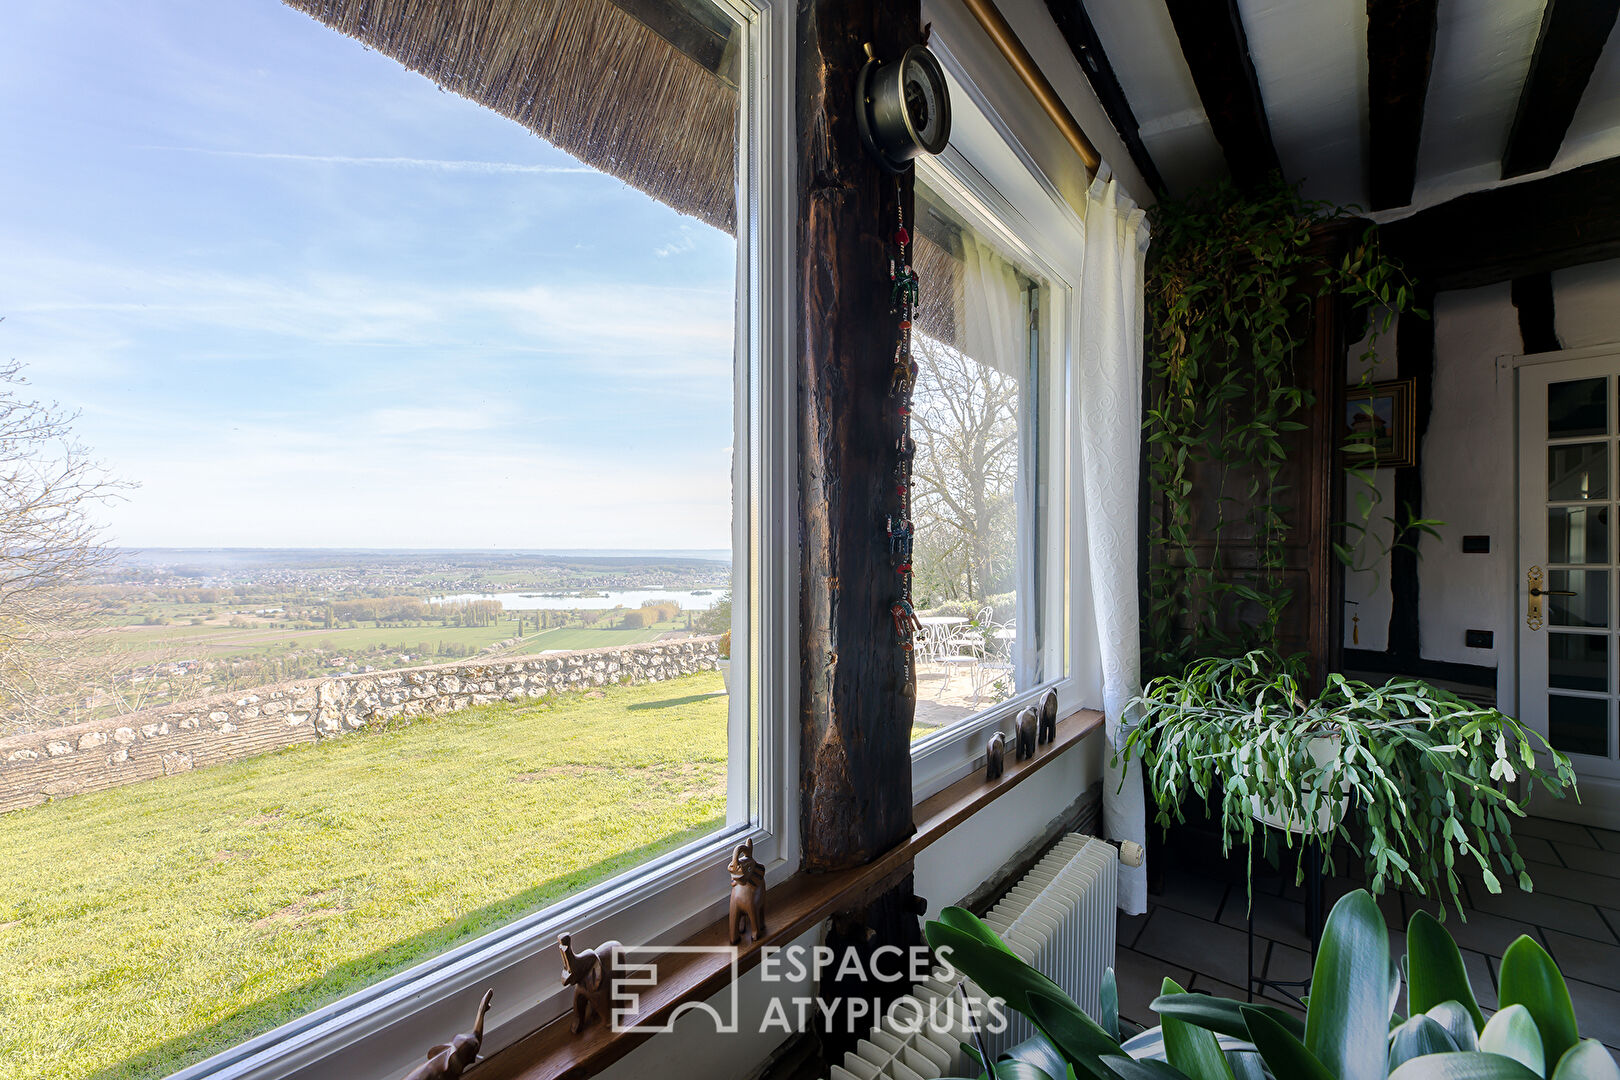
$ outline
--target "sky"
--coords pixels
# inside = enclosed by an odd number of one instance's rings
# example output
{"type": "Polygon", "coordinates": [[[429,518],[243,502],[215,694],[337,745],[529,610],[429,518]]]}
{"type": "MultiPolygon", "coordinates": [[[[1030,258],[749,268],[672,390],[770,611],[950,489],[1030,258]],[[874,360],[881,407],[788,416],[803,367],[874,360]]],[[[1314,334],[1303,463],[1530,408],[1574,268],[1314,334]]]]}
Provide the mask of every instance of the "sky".
{"type": "Polygon", "coordinates": [[[54,0],[8,8],[0,59],[0,356],[23,363],[33,394],[80,413],[75,431],[117,478],[139,485],[103,512],[111,541],[124,546],[654,548],[730,548],[735,241],[591,169],[520,127],[273,0],[54,0]]]}

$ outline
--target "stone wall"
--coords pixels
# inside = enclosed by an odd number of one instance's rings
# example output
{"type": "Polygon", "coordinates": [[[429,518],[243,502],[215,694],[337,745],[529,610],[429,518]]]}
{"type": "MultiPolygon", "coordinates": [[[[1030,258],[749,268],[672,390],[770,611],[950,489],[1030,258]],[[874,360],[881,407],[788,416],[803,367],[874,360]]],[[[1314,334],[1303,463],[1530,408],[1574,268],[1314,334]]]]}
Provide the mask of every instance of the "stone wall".
{"type": "Polygon", "coordinates": [[[119,786],[340,736],[364,728],[503,701],[523,701],[559,692],[626,682],[652,682],[718,668],[718,636],[622,647],[546,654],[521,659],[468,661],[436,666],[334,676],[197,699],[157,709],[0,739],[0,813],[32,806],[52,799],[119,786]]]}

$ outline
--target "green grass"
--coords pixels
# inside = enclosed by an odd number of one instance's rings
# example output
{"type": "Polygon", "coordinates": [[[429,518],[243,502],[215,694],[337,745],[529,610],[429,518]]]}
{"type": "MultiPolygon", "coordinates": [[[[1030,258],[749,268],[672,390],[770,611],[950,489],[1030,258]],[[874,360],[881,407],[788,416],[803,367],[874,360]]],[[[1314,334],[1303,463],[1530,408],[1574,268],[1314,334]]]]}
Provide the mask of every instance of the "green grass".
{"type": "Polygon", "coordinates": [[[0,815],[0,1061],[9,1080],[160,1077],[722,824],[725,810],[726,701],[718,674],[704,674],[663,683],[610,689],[545,705],[496,705],[0,815]]]}
{"type": "Polygon", "coordinates": [[[573,650],[632,645],[654,640],[665,630],[674,628],[675,624],[669,623],[654,627],[635,629],[618,629],[567,627],[555,628],[536,634],[528,633],[518,651],[530,653],[552,650],[573,650]]]}

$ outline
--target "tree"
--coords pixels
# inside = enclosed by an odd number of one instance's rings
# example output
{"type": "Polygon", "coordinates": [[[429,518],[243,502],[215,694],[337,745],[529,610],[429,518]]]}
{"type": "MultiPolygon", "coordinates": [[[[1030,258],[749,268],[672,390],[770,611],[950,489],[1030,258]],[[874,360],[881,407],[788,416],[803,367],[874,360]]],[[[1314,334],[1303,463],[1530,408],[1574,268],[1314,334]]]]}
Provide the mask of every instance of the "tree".
{"type": "Polygon", "coordinates": [[[913,467],[913,515],[917,538],[913,558],[916,595],[938,599],[979,599],[1010,587],[1016,568],[1016,489],[1019,473],[1018,432],[1019,385],[1015,379],[938,341],[919,334],[912,339],[919,369],[913,400],[912,425],[917,446],[913,467]]]}
{"type": "Polygon", "coordinates": [[[696,626],[699,631],[709,634],[717,634],[729,631],[732,627],[732,590],[726,589],[720,600],[711,607],[699,613],[696,617],[696,626]]]}
{"type": "Polygon", "coordinates": [[[0,730],[19,731],[60,714],[71,702],[72,693],[91,677],[92,651],[84,647],[86,635],[94,633],[92,596],[86,587],[89,577],[113,557],[93,512],[130,486],[114,480],[72,433],[77,414],[26,396],[27,383],[19,363],[0,364],[0,730]]]}

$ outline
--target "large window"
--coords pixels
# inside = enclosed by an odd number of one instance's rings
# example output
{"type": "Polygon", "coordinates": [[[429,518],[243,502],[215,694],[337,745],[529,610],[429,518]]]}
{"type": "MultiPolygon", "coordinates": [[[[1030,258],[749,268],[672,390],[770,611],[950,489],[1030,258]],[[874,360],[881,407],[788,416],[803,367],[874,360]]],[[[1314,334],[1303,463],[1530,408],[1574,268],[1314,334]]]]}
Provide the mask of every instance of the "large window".
{"type": "MultiPolygon", "coordinates": [[[[760,185],[760,16],[698,0],[467,5],[486,25],[389,31],[372,4],[65,0],[11,11],[0,44],[0,106],[8,146],[0,176],[0,343],[18,367],[0,373],[8,530],[57,529],[45,574],[6,570],[5,614],[31,617],[0,658],[0,1059],[16,1078],[159,1077],[225,1051],[224,1064],[276,1052],[264,1032],[366,1031],[368,1007],[402,1023],[395,987],[430,983],[438,969],[505,979],[491,1028],[554,992],[556,919],[635,941],[635,907],[659,888],[666,922],[699,909],[674,891],[745,830],[770,844],[775,747],[758,720],[777,670],[761,640],[780,590],[762,537],[778,388],[765,381],[760,235],[774,196],[760,185]]],[[[391,1038],[402,1063],[423,1049],[391,1038]]]]}
{"type": "Polygon", "coordinates": [[[914,561],[916,606],[923,626],[918,645],[918,697],[913,738],[921,739],[997,708],[1065,674],[1061,655],[1063,500],[1061,484],[1064,427],[1061,328],[1054,316],[1053,283],[1030,252],[1015,240],[990,202],[952,174],[948,162],[925,171],[916,186],[917,258],[922,290],[914,348],[919,370],[912,416],[917,448],[914,470],[916,545],[914,561]]]}

